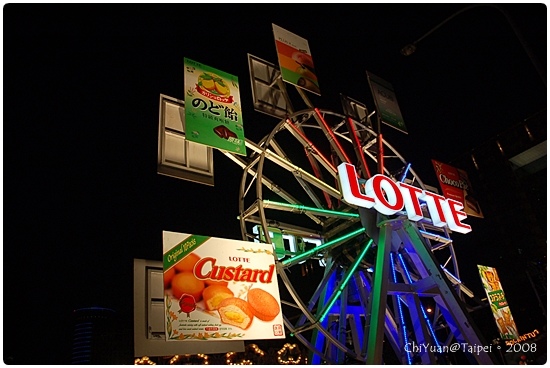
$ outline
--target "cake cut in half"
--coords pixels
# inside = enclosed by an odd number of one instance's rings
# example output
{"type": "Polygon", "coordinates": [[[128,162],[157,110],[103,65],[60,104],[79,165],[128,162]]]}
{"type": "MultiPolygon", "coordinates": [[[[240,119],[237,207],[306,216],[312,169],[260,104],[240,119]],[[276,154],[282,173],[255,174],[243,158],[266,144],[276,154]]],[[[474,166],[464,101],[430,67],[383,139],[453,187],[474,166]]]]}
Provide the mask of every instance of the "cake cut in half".
{"type": "Polygon", "coordinates": [[[240,328],[244,330],[248,329],[252,322],[254,315],[252,310],[248,302],[242,299],[233,297],[222,300],[220,303],[218,309],[222,322],[223,323],[232,325],[240,328]]]}
{"type": "Polygon", "coordinates": [[[234,297],[234,293],[230,289],[225,286],[221,285],[210,285],[205,288],[202,293],[205,303],[206,309],[212,311],[217,310],[221,302],[225,299],[229,298],[234,297]]]}

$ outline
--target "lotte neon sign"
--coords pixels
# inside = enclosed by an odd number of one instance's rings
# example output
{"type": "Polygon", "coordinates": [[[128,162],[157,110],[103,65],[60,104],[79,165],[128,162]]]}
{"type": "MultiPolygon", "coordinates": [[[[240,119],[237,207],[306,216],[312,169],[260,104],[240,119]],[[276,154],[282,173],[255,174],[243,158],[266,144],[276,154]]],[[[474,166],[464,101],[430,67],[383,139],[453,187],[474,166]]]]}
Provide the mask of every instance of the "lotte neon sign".
{"type": "Polygon", "coordinates": [[[365,194],[361,193],[357,173],[354,166],[347,163],[343,163],[338,166],[339,180],[343,198],[347,203],[370,209],[370,207],[385,215],[392,215],[404,209],[410,221],[418,221],[424,218],[421,208],[421,201],[425,202],[431,219],[434,226],[441,227],[447,226],[450,230],[465,234],[472,230],[470,226],[461,222],[467,217],[466,213],[461,211],[464,207],[462,203],[442,196],[401,182],[395,183],[392,179],[381,174],[374,175],[365,184],[365,194]]]}

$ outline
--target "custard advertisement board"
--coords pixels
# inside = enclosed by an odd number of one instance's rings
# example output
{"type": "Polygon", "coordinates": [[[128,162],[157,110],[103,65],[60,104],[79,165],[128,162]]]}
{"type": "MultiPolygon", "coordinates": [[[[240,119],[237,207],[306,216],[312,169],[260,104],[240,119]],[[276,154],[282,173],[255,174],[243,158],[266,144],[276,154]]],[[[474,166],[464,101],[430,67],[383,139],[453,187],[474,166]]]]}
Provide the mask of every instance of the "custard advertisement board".
{"type": "Polygon", "coordinates": [[[163,240],[164,297],[166,333],[166,341],[197,340],[207,341],[228,339],[239,340],[270,339],[285,338],[282,312],[272,244],[258,243],[164,231],[163,240]]]}
{"type": "Polygon", "coordinates": [[[187,140],[242,155],[246,155],[245,139],[243,127],[242,109],[240,99],[238,78],[232,75],[184,57],[185,114],[185,131],[187,140]]]}

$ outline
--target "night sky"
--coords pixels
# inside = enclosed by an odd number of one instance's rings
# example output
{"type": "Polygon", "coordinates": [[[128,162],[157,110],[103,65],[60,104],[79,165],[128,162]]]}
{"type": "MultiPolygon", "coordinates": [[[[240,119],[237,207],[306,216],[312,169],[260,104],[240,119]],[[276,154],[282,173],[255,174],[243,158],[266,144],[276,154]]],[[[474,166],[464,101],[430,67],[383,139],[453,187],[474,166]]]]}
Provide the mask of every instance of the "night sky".
{"type": "Polygon", "coordinates": [[[215,187],[210,187],[159,175],[156,171],[158,132],[159,94],[184,99],[183,66],[184,56],[239,77],[245,133],[255,143],[272,130],[278,120],[253,110],[247,53],[277,64],[272,22],[308,40],[319,80],[321,96],[310,96],[316,106],[341,112],[340,93],[365,103],[371,112],[375,108],[366,77],[367,70],[392,83],[409,135],[388,129],[385,136],[410,163],[426,184],[438,186],[430,159],[448,162],[532,115],[546,109],[546,6],[542,4],[501,4],[509,20],[495,7],[479,6],[463,12],[419,42],[417,52],[407,57],[400,54],[401,49],[468,4],[208,4],[42,5],[4,4],[3,24],[4,59],[4,268],[3,359],[17,363],[64,363],[70,354],[71,314],[75,308],[98,306],[115,309],[131,330],[133,319],[133,258],[162,260],[162,230],[240,239],[237,194],[242,170],[219,152],[215,152],[215,187]],[[543,66],[544,82],[533,61],[543,66]]]}

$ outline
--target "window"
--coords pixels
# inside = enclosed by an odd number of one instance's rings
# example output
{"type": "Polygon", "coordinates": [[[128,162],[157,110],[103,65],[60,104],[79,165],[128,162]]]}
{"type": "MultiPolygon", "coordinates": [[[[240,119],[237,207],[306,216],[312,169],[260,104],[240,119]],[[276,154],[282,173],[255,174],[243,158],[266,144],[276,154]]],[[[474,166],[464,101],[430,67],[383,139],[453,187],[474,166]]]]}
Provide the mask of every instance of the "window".
{"type": "Polygon", "coordinates": [[[157,172],[164,175],[209,185],[214,185],[213,161],[213,151],[212,147],[186,140],[185,131],[185,109],[183,101],[161,94],[160,97],[158,154],[158,161],[157,172]]]}

